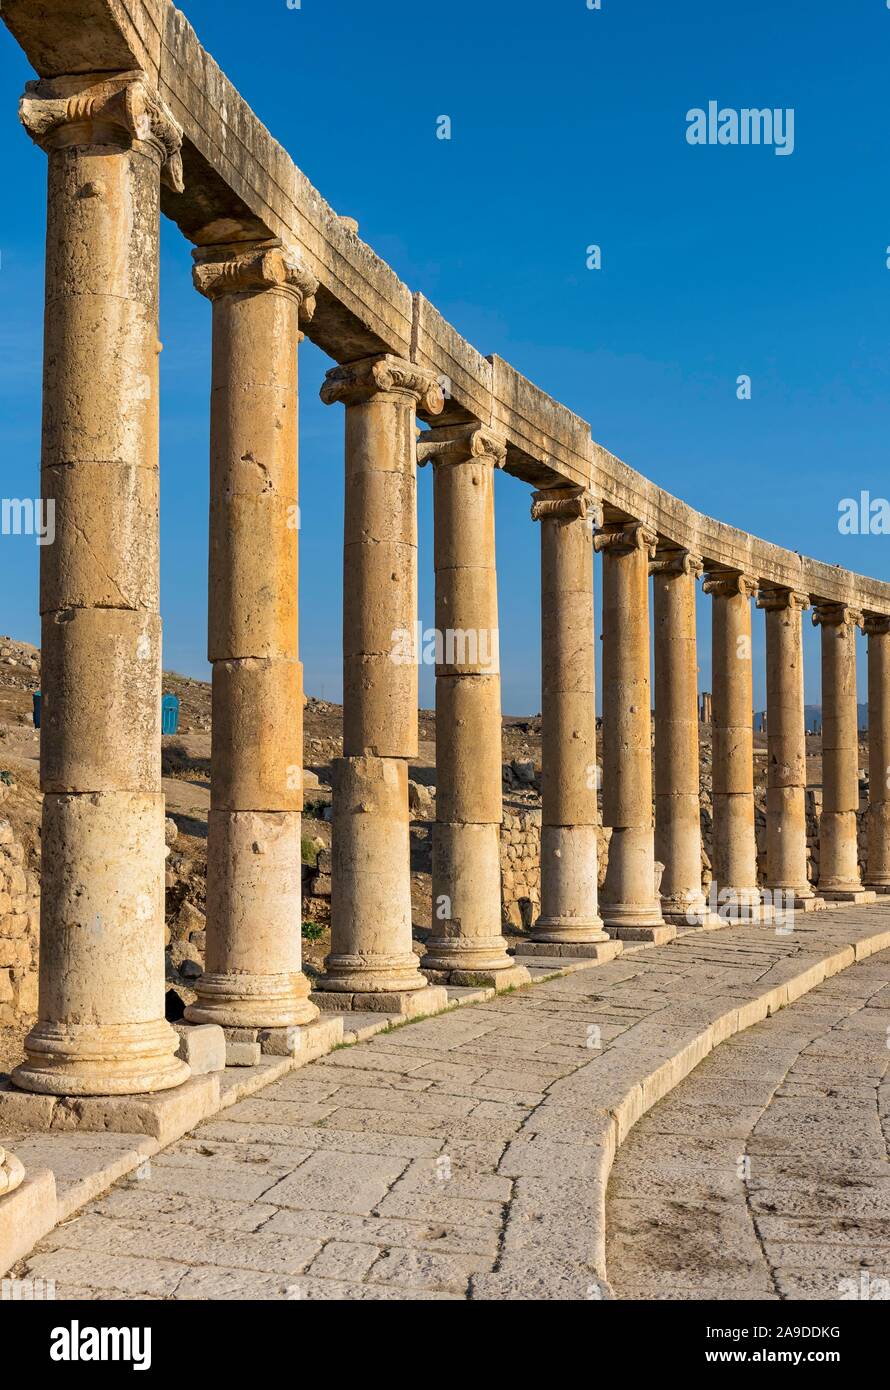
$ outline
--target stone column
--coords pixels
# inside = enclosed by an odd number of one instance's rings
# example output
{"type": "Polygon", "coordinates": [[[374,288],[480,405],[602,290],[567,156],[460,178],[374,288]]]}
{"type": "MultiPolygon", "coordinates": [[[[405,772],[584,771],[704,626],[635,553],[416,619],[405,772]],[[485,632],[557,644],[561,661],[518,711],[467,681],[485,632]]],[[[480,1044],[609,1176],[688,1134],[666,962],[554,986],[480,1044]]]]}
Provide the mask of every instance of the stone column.
{"type": "Polygon", "coordinates": [[[823,808],[820,820],[820,867],[818,891],[826,899],[848,902],[874,901],[875,893],[863,891],[858,862],[857,815],[859,804],[859,756],[855,629],[863,625],[863,614],[839,603],[821,603],[814,606],[813,623],[821,627],[822,665],[822,730],[823,808]]]}
{"type": "Polygon", "coordinates": [[[160,178],[181,190],[180,131],[140,73],[106,77],[62,77],[28,84],[20,109],[26,130],[49,154],[42,469],[43,496],[55,506],[55,542],[41,548],[42,677],[41,783],[43,791],[39,1017],[12,1078],[21,1088],[52,1094],[125,1094],[166,1089],[187,1080],[189,1068],[175,1056],[179,1039],[164,1018],[164,809],[160,762],[161,642],[158,553],[158,259],[160,178]]]}
{"type": "Polygon", "coordinates": [[[659,549],[650,567],[653,577],[655,696],[655,858],[665,866],[661,881],[661,909],[666,921],[684,925],[702,925],[706,919],[706,906],[702,888],[702,855],[700,801],[697,637],[696,632],[696,581],[702,570],[702,560],[686,550],[659,549]]]}
{"type": "Polygon", "coordinates": [[[194,283],[213,303],[208,657],[212,664],[211,804],[208,837],[206,966],[186,1015],[188,1021],[249,1030],[282,1029],[309,1022],[317,1015],[301,965],[302,670],[298,657],[298,406],[297,349],[300,313],[310,315],[317,283],[279,242],[209,246],[195,251],[194,283]]]}
{"type": "Polygon", "coordinates": [[[710,725],[712,722],[712,699],[711,692],[703,692],[701,698],[701,722],[710,725]]]}
{"type": "Polygon", "coordinates": [[[660,911],[654,856],[649,609],[649,562],[655,555],[656,533],[637,522],[610,524],[595,537],[595,546],[603,555],[603,820],[612,829],[607,870],[600,905],[601,916],[611,935],[621,938],[663,941],[674,935],[676,928],[665,925],[660,911]]]}
{"type": "Polygon", "coordinates": [[[433,844],[432,929],[421,965],[434,982],[462,985],[483,984],[501,988],[530,981],[530,975],[509,957],[501,928],[500,838],[502,814],[501,717],[495,540],[494,471],[506,460],[505,442],[475,424],[430,429],[418,441],[418,463],[432,462],[434,499],[434,556],[436,587],[436,819],[433,844]]]}
{"type": "Polygon", "coordinates": [[[868,635],[869,753],[869,786],[867,887],[880,892],[890,892],[890,617],[870,613],[865,620],[865,630],[868,635]]]}
{"type": "Polygon", "coordinates": [[[0,1199],[10,1194],[19,1187],[25,1176],[24,1166],[11,1152],[0,1145],[0,1199]]]}
{"type": "Polygon", "coordinates": [[[597,791],[601,781],[596,749],[593,536],[603,517],[588,491],[578,487],[560,487],[534,493],[531,515],[541,524],[542,760],[541,911],[529,942],[516,949],[540,955],[574,955],[607,960],[617,949],[604,929],[598,908],[598,818],[597,791]]]}
{"type": "Polygon", "coordinates": [[[442,410],[443,394],[432,373],[387,354],[330,370],[320,393],[325,403],[343,402],[346,407],[346,476],[343,633],[344,647],[343,758],[334,763],[334,796],[331,949],[318,985],[317,1003],[326,1008],[428,1013],[445,1006],[445,988],[429,986],[413,952],[407,760],[417,753],[418,699],[416,477],[416,407],[433,416],[442,410]]]}
{"type": "Polygon", "coordinates": [[[712,595],[712,713],[713,887],[721,915],[728,918],[764,916],[757,876],[753,763],[753,696],[750,598],[757,588],[756,579],[736,571],[716,571],[705,575],[703,590],[712,595]]]}
{"type": "Polygon", "coordinates": [[[766,721],[768,759],[767,786],[767,886],[772,895],[782,894],[781,906],[793,898],[796,909],[807,910],[819,904],[807,877],[806,778],[806,750],[802,630],[802,611],[811,605],[808,595],[781,588],[760,589],[756,605],[765,611],[767,704],[766,721]]]}

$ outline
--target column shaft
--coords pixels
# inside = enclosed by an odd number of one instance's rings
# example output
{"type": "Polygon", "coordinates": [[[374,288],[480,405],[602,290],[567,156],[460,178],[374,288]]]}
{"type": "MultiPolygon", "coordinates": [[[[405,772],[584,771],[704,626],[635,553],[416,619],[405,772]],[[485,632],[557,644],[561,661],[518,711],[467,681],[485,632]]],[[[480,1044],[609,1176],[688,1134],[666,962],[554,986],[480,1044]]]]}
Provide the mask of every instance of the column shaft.
{"type": "Polygon", "coordinates": [[[659,551],[652,564],[653,584],[655,684],[655,858],[664,865],[661,883],[661,907],[665,920],[692,925],[703,920],[705,902],[702,890],[702,855],[700,805],[698,681],[696,622],[696,581],[702,570],[702,560],[686,551],[659,551]]]}
{"type": "Polygon", "coordinates": [[[160,177],[181,188],[180,131],[140,75],[103,78],[68,77],[30,83],[20,109],[25,128],[49,154],[42,464],[42,492],[55,506],[56,540],[41,550],[42,675],[41,783],[43,790],[39,1018],[25,1044],[26,1059],[13,1073],[17,1086],[50,1094],[123,1094],[167,1089],[188,1079],[188,1067],[176,1058],[177,1037],[164,1018],[164,811],[160,758],[161,641],[158,556],[158,257],[160,177]]]}
{"type": "Polygon", "coordinates": [[[331,950],[317,989],[337,995],[330,1007],[408,1008],[407,996],[427,986],[413,951],[407,763],[417,750],[417,663],[416,408],[420,401],[429,415],[441,412],[444,397],[431,373],[386,355],[331,370],[320,393],[327,404],[342,400],[346,407],[346,492],[344,566],[344,757],[334,764],[334,797],[331,950]]]}
{"type": "Polygon", "coordinates": [[[890,891],[890,616],[867,615],[865,629],[868,635],[869,764],[869,787],[867,884],[869,888],[890,891]]]}
{"type": "Polygon", "coordinates": [[[807,877],[806,778],[806,748],[803,665],[802,610],[809,607],[809,596],[784,589],[761,590],[756,604],[765,611],[766,643],[768,777],[767,796],[767,887],[773,892],[794,895],[798,907],[815,897],[807,877]]]}
{"type": "Polygon", "coordinates": [[[705,577],[704,590],[712,595],[712,720],[713,878],[721,904],[746,915],[759,908],[761,897],[757,882],[753,765],[753,697],[750,600],[757,587],[756,580],[736,572],[716,572],[705,577]]]}
{"type": "Polygon", "coordinates": [[[501,716],[495,539],[494,474],[507,455],[503,442],[474,425],[432,429],[418,443],[418,460],[433,463],[436,618],[436,818],[433,847],[432,928],[422,966],[453,983],[514,969],[501,930],[500,832],[502,817],[501,716]]]}
{"type": "Polygon", "coordinates": [[[858,862],[857,819],[859,795],[858,697],[857,693],[855,629],[863,623],[862,614],[839,604],[819,604],[814,608],[813,623],[822,627],[822,733],[823,807],[820,822],[820,869],[818,886],[820,894],[830,899],[861,900],[862,886],[858,862]]]}
{"type": "Polygon", "coordinates": [[[308,1022],[317,1015],[301,965],[302,670],[298,655],[298,405],[297,348],[301,305],[310,312],[315,285],[291,252],[274,243],[217,245],[196,251],[195,284],[213,303],[209,604],[208,656],[213,665],[211,787],[208,844],[206,969],[196,985],[197,1001],[186,1010],[188,1021],[262,1030],[308,1022]]]}
{"type": "Polygon", "coordinates": [[[596,746],[593,543],[594,531],[601,518],[586,489],[560,488],[535,493],[531,516],[541,524],[542,764],[541,911],[533,933],[533,941],[585,946],[609,940],[598,911],[598,819],[597,790],[600,780],[596,746]]]}
{"type": "Polygon", "coordinates": [[[607,870],[600,905],[601,917],[613,936],[664,928],[655,876],[653,816],[649,609],[649,563],[655,554],[656,534],[639,524],[618,524],[601,531],[594,544],[603,552],[603,819],[612,829],[607,870]]]}

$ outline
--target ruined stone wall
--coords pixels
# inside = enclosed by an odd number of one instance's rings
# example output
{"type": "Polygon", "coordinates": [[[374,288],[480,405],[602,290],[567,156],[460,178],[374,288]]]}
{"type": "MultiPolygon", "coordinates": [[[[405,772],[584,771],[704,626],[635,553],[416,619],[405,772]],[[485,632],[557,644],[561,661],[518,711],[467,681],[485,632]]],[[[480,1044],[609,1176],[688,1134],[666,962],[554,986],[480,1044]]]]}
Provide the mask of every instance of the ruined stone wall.
{"type": "Polygon", "coordinates": [[[529,928],[538,916],[540,908],[540,842],[542,813],[539,808],[532,807],[526,808],[505,806],[501,837],[502,921],[517,927],[529,928]]]}
{"type": "Polygon", "coordinates": [[[6,819],[0,819],[0,1025],[7,1026],[29,1021],[37,1011],[37,973],[39,917],[39,892],[36,884],[24,867],[25,853],[22,845],[15,839],[12,827],[6,819]]]}

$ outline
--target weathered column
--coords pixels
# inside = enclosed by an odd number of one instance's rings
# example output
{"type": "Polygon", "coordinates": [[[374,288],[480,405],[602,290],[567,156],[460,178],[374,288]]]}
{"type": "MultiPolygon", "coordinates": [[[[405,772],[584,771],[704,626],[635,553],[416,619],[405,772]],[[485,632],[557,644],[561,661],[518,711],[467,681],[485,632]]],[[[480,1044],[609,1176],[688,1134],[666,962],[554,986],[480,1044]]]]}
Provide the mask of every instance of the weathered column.
{"type": "Polygon", "coordinates": [[[507,456],[504,441],[475,424],[431,429],[418,441],[418,461],[433,465],[436,602],[436,819],[433,844],[432,929],[421,965],[437,983],[486,984],[502,988],[530,981],[529,973],[509,956],[501,929],[500,837],[502,811],[501,717],[494,497],[494,472],[507,456]]]}
{"type": "Polygon", "coordinates": [[[865,630],[868,636],[869,758],[869,800],[867,842],[868,859],[866,880],[868,888],[890,893],[890,617],[870,613],[865,620],[865,630]]]}
{"type": "Polygon", "coordinates": [[[213,304],[210,471],[209,656],[212,666],[211,804],[208,832],[206,973],[196,982],[197,1000],[185,1010],[188,1021],[251,1030],[281,1029],[308,1022],[317,1015],[301,965],[302,668],[298,656],[298,404],[297,349],[300,313],[311,314],[316,283],[291,252],[276,242],[212,246],[195,251],[194,283],[213,304]]]}
{"type": "Polygon", "coordinates": [[[757,588],[756,579],[736,571],[716,571],[705,575],[703,590],[712,595],[712,714],[713,890],[723,917],[763,917],[762,901],[757,879],[753,759],[753,690],[750,598],[757,588]]]}
{"type": "Polygon", "coordinates": [[[55,503],[56,542],[41,548],[42,680],[41,780],[43,800],[39,1017],[12,1078],[21,1088],[53,1094],[122,1094],[169,1089],[188,1078],[188,1067],[175,1056],[178,1038],[164,1018],[164,814],[160,761],[161,639],[158,551],[158,258],[160,178],[181,190],[180,131],[140,73],[107,77],[62,77],[28,84],[20,109],[26,130],[49,154],[42,469],[42,495],[55,503]]]}
{"type": "Polygon", "coordinates": [[[607,870],[600,905],[601,916],[611,935],[622,938],[664,941],[674,935],[676,929],[664,924],[659,903],[654,854],[649,609],[649,562],[655,555],[656,533],[637,522],[610,524],[595,537],[595,547],[603,552],[603,820],[612,829],[607,870]]]}
{"type": "Polygon", "coordinates": [[[796,909],[807,910],[819,904],[807,877],[806,776],[806,753],[802,629],[802,611],[810,606],[809,596],[783,588],[763,588],[757,596],[757,607],[765,611],[767,708],[766,715],[768,761],[767,782],[767,886],[773,896],[781,894],[780,907],[793,899],[796,909]]]}
{"type": "Polygon", "coordinates": [[[343,402],[346,407],[346,460],[343,641],[344,646],[343,757],[334,763],[334,795],[331,947],[318,988],[317,1002],[328,1008],[427,1013],[445,1005],[445,988],[428,986],[413,950],[407,760],[418,752],[416,461],[416,407],[420,401],[429,415],[442,411],[443,394],[432,373],[387,354],[330,370],[320,393],[325,403],[343,402]]]}
{"type": "Polygon", "coordinates": [[[707,692],[703,691],[701,698],[701,722],[710,725],[712,722],[712,699],[711,692],[707,692]]]}
{"type": "Polygon", "coordinates": [[[863,891],[858,861],[857,814],[859,803],[859,753],[855,629],[863,625],[863,614],[839,603],[821,603],[814,606],[813,623],[821,627],[822,667],[822,735],[823,807],[820,819],[820,866],[818,892],[827,899],[849,902],[874,901],[875,893],[863,891]]]}
{"type": "Polygon", "coordinates": [[[9,1195],[19,1187],[25,1176],[24,1165],[11,1152],[0,1145],[0,1198],[9,1195]]]}
{"type": "Polygon", "coordinates": [[[529,942],[523,942],[516,951],[542,955],[572,955],[608,959],[619,949],[604,929],[598,908],[598,818],[597,791],[600,781],[596,743],[593,554],[595,529],[602,515],[586,488],[560,487],[534,493],[531,516],[541,524],[542,771],[541,910],[529,942]]]}
{"type": "Polygon", "coordinates": [[[702,854],[700,804],[697,636],[696,631],[696,581],[702,570],[702,560],[686,550],[659,549],[650,567],[653,578],[655,696],[655,858],[665,866],[661,881],[661,909],[666,921],[687,925],[704,924],[707,908],[702,890],[702,854]]]}

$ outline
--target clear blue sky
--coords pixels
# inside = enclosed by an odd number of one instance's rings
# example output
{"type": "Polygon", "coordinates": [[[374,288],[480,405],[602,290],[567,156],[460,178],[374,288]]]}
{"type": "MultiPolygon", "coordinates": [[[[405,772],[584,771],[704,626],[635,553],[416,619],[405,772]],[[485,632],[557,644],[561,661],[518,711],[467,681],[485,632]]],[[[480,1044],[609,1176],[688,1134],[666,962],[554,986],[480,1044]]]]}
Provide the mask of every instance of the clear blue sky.
{"type": "MultiPolygon", "coordinates": [[[[423,291],[483,353],[497,352],[592,423],[594,437],[662,486],[721,519],[828,561],[890,579],[890,537],[839,535],[838,501],[861,490],[889,496],[890,360],[888,356],[890,100],[890,11],[883,0],[675,0],[604,0],[598,12],[581,0],[370,4],[365,0],[266,0],[261,6],[192,0],[184,8],[198,35],[257,113],[336,210],[359,219],[362,235],[413,289],[423,291]],[[770,147],[692,147],[686,141],[686,112],[713,99],[727,107],[794,108],[795,153],[779,158],[770,147]],[[736,400],[736,377],[752,376],[753,400],[736,400]],[[602,246],[603,269],[586,269],[586,249],[602,246]],[[451,116],[452,140],[436,139],[437,116],[451,116]]],[[[190,286],[190,248],[173,225],[162,235],[162,561],[165,666],[205,674],[209,306],[190,286]]],[[[0,406],[3,422],[3,496],[35,496],[38,488],[45,158],[18,126],[14,110],[30,68],[10,35],[1,30],[0,72],[5,118],[0,125],[5,202],[0,241],[0,406]]],[[[321,407],[316,394],[328,360],[308,343],[301,349],[302,651],[309,693],[340,697],[341,409],[321,407]]],[[[528,519],[528,488],[501,476],[497,516],[505,710],[520,713],[539,709],[537,532],[528,519]]],[[[37,641],[37,547],[23,537],[0,539],[0,631],[37,641]]],[[[432,625],[431,477],[421,472],[421,616],[432,625]]],[[[818,702],[818,633],[807,626],[807,698],[818,702]]],[[[762,614],[755,614],[755,702],[763,704],[762,614]]],[[[705,601],[700,635],[705,687],[710,644],[705,601]]],[[[421,695],[431,704],[433,683],[424,671],[421,695]]]]}

